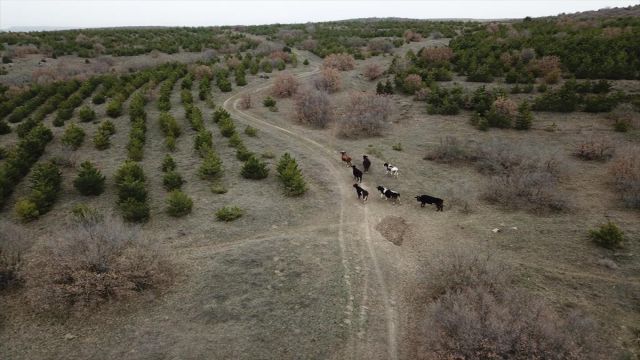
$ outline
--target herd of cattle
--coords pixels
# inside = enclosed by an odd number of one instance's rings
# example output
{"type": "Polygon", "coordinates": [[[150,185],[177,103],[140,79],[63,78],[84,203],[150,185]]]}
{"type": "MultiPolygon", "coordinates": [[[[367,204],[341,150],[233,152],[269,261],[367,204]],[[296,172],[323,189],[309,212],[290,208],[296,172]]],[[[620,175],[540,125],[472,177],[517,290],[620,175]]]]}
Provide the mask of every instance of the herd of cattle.
{"type": "MultiPolygon", "coordinates": [[[[341,159],[347,166],[352,168],[353,175],[356,182],[352,185],[356,190],[358,199],[366,202],[368,199],[369,192],[361,186],[363,174],[369,171],[371,164],[371,162],[367,155],[363,155],[363,160],[362,162],[363,170],[358,169],[357,166],[352,164],[352,158],[344,151],[340,151],[341,159]]],[[[422,195],[415,196],[416,200],[421,203],[421,207],[425,207],[425,204],[434,204],[436,207],[436,211],[443,211],[443,199],[424,194],[422,195]]],[[[400,203],[400,193],[380,185],[376,187],[382,197],[386,200],[391,200],[395,203],[400,203]]],[[[399,175],[399,168],[388,163],[383,164],[386,174],[397,178],[399,175]]]]}

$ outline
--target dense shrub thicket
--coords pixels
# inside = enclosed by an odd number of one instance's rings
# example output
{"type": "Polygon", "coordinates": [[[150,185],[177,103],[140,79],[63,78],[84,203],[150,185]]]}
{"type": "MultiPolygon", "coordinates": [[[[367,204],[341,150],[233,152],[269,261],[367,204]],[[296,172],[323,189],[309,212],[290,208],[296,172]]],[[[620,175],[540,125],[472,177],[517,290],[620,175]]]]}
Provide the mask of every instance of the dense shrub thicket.
{"type": "Polygon", "coordinates": [[[16,213],[22,221],[31,221],[36,219],[50,210],[55,202],[61,189],[62,175],[60,170],[57,165],[52,162],[46,162],[35,166],[30,176],[30,192],[28,196],[19,200],[16,204],[16,213]]]}
{"type": "Polygon", "coordinates": [[[633,17],[611,18],[575,19],[558,17],[549,19],[540,19],[504,24],[477,24],[449,42],[455,56],[454,60],[455,70],[470,77],[487,77],[508,75],[511,80],[530,82],[533,76],[544,77],[547,82],[555,82],[562,72],[572,74],[578,78],[637,79],[640,75],[640,60],[637,53],[640,43],[638,32],[640,28],[640,20],[633,17]]]}
{"type": "Polygon", "coordinates": [[[9,151],[6,157],[0,165],[0,208],[4,205],[6,201],[13,191],[15,187],[19,182],[29,171],[34,163],[39,159],[48,143],[52,140],[53,136],[50,130],[41,124],[35,127],[14,147],[9,151]]]}
{"type": "Polygon", "coordinates": [[[148,220],[150,215],[150,210],[148,202],[148,193],[146,189],[146,179],[142,167],[134,161],[127,160],[117,171],[114,179],[118,193],[118,206],[124,219],[131,222],[144,222],[148,220]]]}
{"type": "Polygon", "coordinates": [[[0,35],[0,43],[6,43],[11,46],[30,45],[35,45],[40,52],[48,56],[58,56],[76,54],[81,57],[89,58],[103,55],[126,56],[147,54],[155,50],[171,54],[182,51],[199,52],[208,49],[220,50],[231,53],[244,51],[254,48],[258,45],[258,41],[230,29],[224,28],[198,27],[182,27],[178,28],[164,28],[90,29],[37,32],[5,32],[0,35]]]}

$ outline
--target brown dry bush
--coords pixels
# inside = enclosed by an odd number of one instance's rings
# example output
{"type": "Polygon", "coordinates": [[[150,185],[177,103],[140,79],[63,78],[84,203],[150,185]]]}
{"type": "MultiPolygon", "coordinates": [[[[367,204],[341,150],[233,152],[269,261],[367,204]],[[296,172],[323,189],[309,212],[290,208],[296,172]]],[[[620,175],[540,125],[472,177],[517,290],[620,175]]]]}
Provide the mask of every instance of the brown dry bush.
{"type": "Polygon", "coordinates": [[[289,73],[280,73],[275,79],[271,88],[271,95],[276,97],[283,98],[289,97],[293,96],[296,92],[299,86],[298,80],[293,74],[289,73]]]}
{"type": "Polygon", "coordinates": [[[314,84],[316,89],[332,93],[339,91],[341,89],[342,81],[341,76],[339,71],[333,68],[323,68],[318,76],[314,80],[314,84]]]}
{"type": "Polygon", "coordinates": [[[252,99],[250,94],[248,93],[244,94],[240,97],[239,105],[240,104],[240,109],[248,109],[252,107],[252,99]]]}
{"type": "Polygon", "coordinates": [[[406,42],[417,42],[422,41],[422,35],[410,29],[406,29],[403,35],[403,36],[406,42]]]}
{"type": "Polygon", "coordinates": [[[448,136],[440,139],[440,143],[431,149],[423,159],[442,163],[454,163],[475,160],[475,157],[469,146],[462,144],[457,137],[448,136]]]}
{"type": "Polygon", "coordinates": [[[0,292],[7,289],[20,285],[22,281],[21,271],[24,263],[24,254],[31,243],[24,234],[25,230],[5,220],[0,220],[0,292]]]}
{"type": "Polygon", "coordinates": [[[120,218],[112,215],[102,215],[94,210],[83,209],[62,233],[49,235],[48,244],[39,255],[30,263],[25,272],[27,288],[27,299],[36,311],[59,313],[93,307],[114,300],[121,300],[148,290],[157,290],[170,281],[171,277],[170,268],[158,250],[142,237],[139,229],[123,223],[120,218]]]}
{"type": "Polygon", "coordinates": [[[338,70],[343,71],[351,70],[355,68],[355,60],[352,55],[343,53],[338,54],[331,54],[325,57],[322,65],[323,67],[334,68],[338,70]]]}
{"type": "Polygon", "coordinates": [[[327,93],[323,91],[311,89],[304,89],[299,91],[295,99],[295,106],[297,119],[302,123],[310,125],[315,127],[322,128],[326,127],[329,123],[333,121],[334,110],[329,97],[327,93]]]}
{"type": "Polygon", "coordinates": [[[556,83],[560,79],[561,73],[561,65],[560,58],[556,56],[550,55],[552,56],[545,56],[539,59],[536,59],[530,62],[530,69],[538,76],[543,77],[547,84],[552,84],[556,83]]]}
{"type": "Polygon", "coordinates": [[[310,51],[315,50],[317,47],[317,41],[312,39],[305,39],[301,44],[301,48],[305,50],[310,51]]]}
{"type": "Polygon", "coordinates": [[[30,44],[28,45],[23,45],[15,46],[11,51],[13,55],[14,56],[18,58],[22,58],[32,54],[38,54],[39,52],[38,48],[34,45],[30,44]]]}
{"type": "Polygon", "coordinates": [[[557,186],[563,166],[555,156],[542,154],[536,148],[517,147],[513,144],[495,141],[479,147],[476,151],[476,166],[478,171],[492,175],[483,193],[484,200],[513,209],[523,209],[536,212],[561,211],[569,209],[567,199],[557,186]]]}
{"type": "Polygon", "coordinates": [[[213,71],[211,67],[206,65],[198,65],[193,68],[193,72],[194,74],[196,79],[200,80],[204,78],[205,77],[211,78],[213,75],[213,71]]]}
{"type": "Polygon", "coordinates": [[[410,357],[421,359],[597,359],[602,356],[596,325],[593,321],[576,313],[562,317],[540,298],[523,290],[514,288],[505,268],[500,267],[491,259],[468,250],[455,251],[440,257],[439,261],[431,263],[427,271],[428,276],[421,287],[416,303],[416,312],[420,315],[411,338],[413,347],[410,357]]]}
{"type": "Polygon", "coordinates": [[[423,59],[429,62],[445,62],[449,61],[453,58],[454,54],[452,49],[448,47],[437,47],[433,48],[423,48],[420,54],[423,59]]]}
{"type": "Polygon", "coordinates": [[[276,51],[272,52],[269,54],[269,58],[272,60],[281,60],[286,63],[290,61],[290,54],[281,50],[276,51]]]}
{"type": "Polygon", "coordinates": [[[602,137],[597,139],[592,137],[584,139],[575,145],[573,155],[583,160],[590,161],[595,160],[600,161],[604,161],[608,160],[612,157],[615,150],[615,147],[609,139],[602,137]]]}
{"type": "Polygon", "coordinates": [[[337,127],[338,135],[346,137],[350,137],[362,135],[367,136],[376,136],[381,135],[382,131],[388,126],[390,116],[392,111],[391,107],[392,105],[390,99],[386,96],[367,93],[354,92],[350,94],[349,101],[343,115],[338,120],[337,127]]]}
{"type": "Polygon", "coordinates": [[[614,185],[620,194],[625,205],[631,208],[640,208],[640,147],[634,146],[619,151],[612,163],[609,171],[613,179],[614,185]]]}
{"type": "Polygon", "coordinates": [[[383,68],[379,65],[374,63],[367,65],[364,70],[364,75],[368,80],[372,81],[380,77],[384,72],[383,68]]]}

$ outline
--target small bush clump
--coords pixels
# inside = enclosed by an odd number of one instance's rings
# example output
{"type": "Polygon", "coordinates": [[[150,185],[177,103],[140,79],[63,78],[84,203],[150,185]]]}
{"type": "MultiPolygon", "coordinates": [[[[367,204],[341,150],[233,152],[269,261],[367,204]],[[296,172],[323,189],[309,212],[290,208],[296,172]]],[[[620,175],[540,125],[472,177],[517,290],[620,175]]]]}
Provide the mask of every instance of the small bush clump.
{"type": "Polygon", "coordinates": [[[216,154],[213,150],[209,149],[204,156],[203,162],[198,170],[198,175],[203,179],[214,179],[222,175],[223,170],[221,158],[216,154]]]}
{"type": "Polygon", "coordinates": [[[179,190],[171,191],[167,200],[167,213],[174,217],[181,217],[191,213],[193,205],[193,201],[185,194],[179,190]]]}
{"type": "Polygon", "coordinates": [[[118,205],[124,219],[131,222],[144,222],[148,220],[150,209],[148,203],[148,194],[145,187],[145,182],[146,178],[140,165],[128,159],[117,171],[115,177],[115,181],[118,192],[118,205]]]}
{"type": "Polygon", "coordinates": [[[62,137],[61,140],[62,143],[70,147],[71,149],[76,150],[81,146],[83,142],[85,137],[85,133],[82,128],[74,124],[72,124],[66,128],[62,137]]]}
{"type": "Polygon", "coordinates": [[[24,230],[13,224],[5,220],[0,220],[0,294],[4,290],[19,286],[23,283],[24,253],[30,243],[24,235],[24,230]]]}
{"type": "Polygon", "coordinates": [[[258,131],[257,129],[249,125],[247,125],[244,131],[245,134],[250,137],[257,137],[258,131]]]}
{"type": "Polygon", "coordinates": [[[96,114],[94,110],[87,106],[84,106],[79,109],[78,116],[79,114],[79,119],[83,122],[89,122],[95,120],[96,116],[96,114]]]}
{"type": "Polygon", "coordinates": [[[263,105],[266,107],[272,107],[276,106],[276,99],[275,101],[272,97],[268,96],[263,101],[263,105]]]}
{"type": "Polygon", "coordinates": [[[180,189],[184,182],[180,174],[173,170],[168,172],[163,176],[163,185],[166,190],[170,191],[178,189],[180,189]]]}
{"type": "Polygon", "coordinates": [[[349,137],[362,135],[367,136],[376,136],[381,135],[383,130],[387,127],[391,113],[391,103],[390,99],[383,95],[359,93],[354,92],[350,96],[349,102],[345,114],[338,119],[338,133],[342,136],[349,137]]]}
{"type": "Polygon", "coordinates": [[[623,232],[619,228],[619,227],[610,221],[608,221],[607,224],[602,225],[596,230],[589,230],[589,237],[598,245],[605,248],[609,249],[620,248],[624,240],[624,236],[623,232]]]}
{"type": "Polygon", "coordinates": [[[164,157],[161,167],[162,172],[168,172],[172,171],[176,168],[176,164],[173,158],[168,154],[164,157]]]}
{"type": "Polygon", "coordinates": [[[609,171],[612,177],[613,182],[621,197],[625,205],[628,207],[637,209],[640,208],[640,148],[636,147],[630,147],[617,152],[616,158],[613,161],[609,171]]]}
{"type": "Polygon", "coordinates": [[[101,195],[105,187],[105,177],[90,161],[85,161],[80,165],[80,169],[78,175],[74,181],[74,186],[82,195],[89,196],[101,195]]]}
{"type": "Polygon", "coordinates": [[[244,178],[256,180],[264,179],[268,176],[269,170],[267,167],[266,163],[262,162],[258,158],[254,156],[250,156],[243,166],[241,170],[241,174],[244,178]]]}
{"type": "Polygon", "coordinates": [[[244,213],[244,211],[238,207],[234,206],[232,207],[224,207],[218,210],[215,214],[218,220],[224,221],[227,222],[233,221],[241,217],[244,213]]]}
{"type": "Polygon", "coordinates": [[[286,194],[290,196],[298,196],[304,194],[307,189],[307,185],[295,159],[291,157],[289,153],[285,153],[280,159],[277,165],[277,169],[278,175],[284,186],[286,194]]]}

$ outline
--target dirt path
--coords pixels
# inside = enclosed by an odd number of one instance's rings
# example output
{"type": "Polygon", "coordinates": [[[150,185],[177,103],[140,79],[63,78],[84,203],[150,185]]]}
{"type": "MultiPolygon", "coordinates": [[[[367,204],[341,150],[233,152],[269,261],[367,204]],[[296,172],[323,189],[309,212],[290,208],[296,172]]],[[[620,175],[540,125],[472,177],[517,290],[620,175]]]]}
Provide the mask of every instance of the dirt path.
{"type": "MultiPolygon", "coordinates": [[[[340,193],[340,217],[337,235],[341,253],[347,301],[345,312],[347,314],[350,337],[344,358],[380,358],[398,359],[397,332],[397,316],[384,274],[385,270],[380,263],[371,234],[371,226],[367,206],[360,206],[359,211],[353,211],[353,204],[346,199],[351,199],[350,173],[339,163],[337,149],[332,149],[298,132],[278,126],[239,109],[237,103],[243,94],[260,92],[271,86],[270,84],[257,87],[247,87],[241,92],[229,97],[222,106],[236,118],[257,127],[274,136],[299,143],[301,151],[310,152],[313,157],[321,157],[322,164],[330,173],[340,193]],[[373,322],[367,321],[378,314],[383,314],[384,322],[384,329],[372,328],[373,322]],[[360,223],[363,228],[358,231],[347,231],[354,228],[345,224],[360,223]],[[381,331],[385,331],[384,344],[380,344],[381,331]],[[360,302],[356,302],[356,296],[361,298],[360,302]],[[354,265],[361,262],[361,266],[354,265]]],[[[297,78],[306,78],[320,72],[317,66],[309,71],[298,73],[297,78]]]]}

